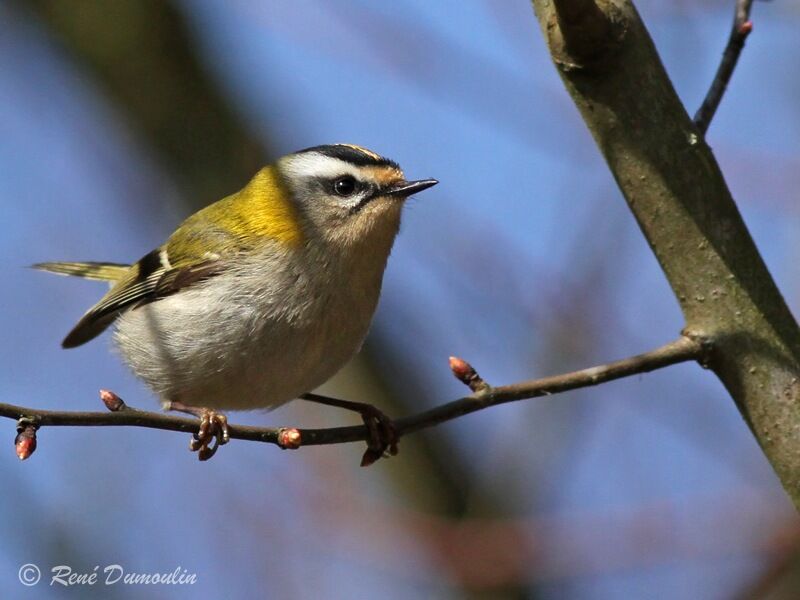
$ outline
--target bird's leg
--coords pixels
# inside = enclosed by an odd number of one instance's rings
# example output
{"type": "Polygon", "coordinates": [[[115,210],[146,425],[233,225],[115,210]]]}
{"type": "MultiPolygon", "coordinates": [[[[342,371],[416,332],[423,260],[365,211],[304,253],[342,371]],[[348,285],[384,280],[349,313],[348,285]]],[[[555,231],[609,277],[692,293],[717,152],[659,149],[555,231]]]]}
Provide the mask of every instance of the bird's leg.
{"type": "Polygon", "coordinates": [[[301,395],[300,399],[320,404],[342,408],[359,413],[368,431],[367,449],[362,457],[361,466],[369,466],[380,458],[397,454],[399,438],[393,421],[379,409],[370,404],[332,398],[311,393],[301,395]]]}
{"type": "Polygon", "coordinates": [[[226,416],[211,409],[189,406],[177,401],[167,401],[165,405],[165,410],[183,412],[194,416],[200,419],[199,431],[193,435],[190,445],[190,450],[198,453],[199,460],[204,461],[210,459],[216,452],[219,446],[227,443],[230,439],[227,420],[226,416]],[[211,441],[215,441],[214,445],[210,447],[211,441]]]}

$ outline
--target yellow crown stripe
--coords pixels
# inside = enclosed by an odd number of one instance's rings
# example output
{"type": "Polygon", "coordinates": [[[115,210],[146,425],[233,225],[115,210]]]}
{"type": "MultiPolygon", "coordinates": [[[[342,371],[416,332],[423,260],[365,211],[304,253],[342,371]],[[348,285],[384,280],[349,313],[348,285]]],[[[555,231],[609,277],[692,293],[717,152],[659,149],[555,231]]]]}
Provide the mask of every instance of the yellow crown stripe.
{"type": "Polygon", "coordinates": [[[341,143],[336,145],[347,147],[364,154],[377,161],[384,160],[382,156],[379,155],[372,151],[360,146],[353,144],[341,143]]]}

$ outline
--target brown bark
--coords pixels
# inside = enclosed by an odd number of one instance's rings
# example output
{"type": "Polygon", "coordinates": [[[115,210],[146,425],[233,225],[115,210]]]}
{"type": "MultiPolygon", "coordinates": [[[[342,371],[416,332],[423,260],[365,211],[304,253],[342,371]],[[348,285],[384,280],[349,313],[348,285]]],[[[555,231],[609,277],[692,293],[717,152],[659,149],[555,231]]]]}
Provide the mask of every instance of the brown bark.
{"type": "Polygon", "coordinates": [[[797,508],[800,502],[800,330],[769,273],[741,217],[714,156],[678,98],[634,5],[628,0],[598,1],[579,23],[582,30],[605,31],[605,37],[594,36],[594,47],[571,43],[576,34],[574,11],[585,0],[533,0],[533,5],[554,60],[565,85],[606,160],[624,196],[667,277],[686,319],[685,333],[709,345],[708,365],[726,386],[797,508]]]}

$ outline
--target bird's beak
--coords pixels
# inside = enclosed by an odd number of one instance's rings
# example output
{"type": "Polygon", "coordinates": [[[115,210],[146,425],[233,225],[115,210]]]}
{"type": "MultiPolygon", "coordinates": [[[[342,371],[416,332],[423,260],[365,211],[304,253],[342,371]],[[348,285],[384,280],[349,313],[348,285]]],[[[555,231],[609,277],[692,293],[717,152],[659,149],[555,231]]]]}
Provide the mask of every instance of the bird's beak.
{"type": "Polygon", "coordinates": [[[393,184],[381,192],[381,195],[386,196],[396,196],[404,198],[429,188],[437,184],[439,182],[434,179],[424,179],[426,180],[410,181],[403,181],[393,184]]]}

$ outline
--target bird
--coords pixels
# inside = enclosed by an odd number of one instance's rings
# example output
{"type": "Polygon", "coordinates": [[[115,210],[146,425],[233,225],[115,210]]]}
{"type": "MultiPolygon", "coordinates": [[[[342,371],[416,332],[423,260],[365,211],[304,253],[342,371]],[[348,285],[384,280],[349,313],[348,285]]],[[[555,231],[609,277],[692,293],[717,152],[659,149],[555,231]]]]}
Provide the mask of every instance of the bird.
{"type": "MultiPolygon", "coordinates": [[[[385,268],[400,226],[405,199],[438,183],[435,179],[407,180],[396,162],[355,144],[330,144],[307,148],[287,155],[260,169],[242,189],[200,210],[183,221],[165,243],[132,264],[104,262],[42,262],[32,267],[57,274],[109,282],[110,290],[84,314],[62,342],[64,349],[83,345],[114,325],[113,341],[124,363],[160,398],[162,409],[182,411],[200,417],[200,426],[189,447],[205,461],[229,438],[226,410],[273,409],[317,388],[342,368],[361,347],[378,304],[385,268]]],[[[396,453],[391,424],[372,405],[310,395],[307,399],[358,411],[381,439],[370,441],[362,463],[374,461],[389,447],[396,453]]]]}

